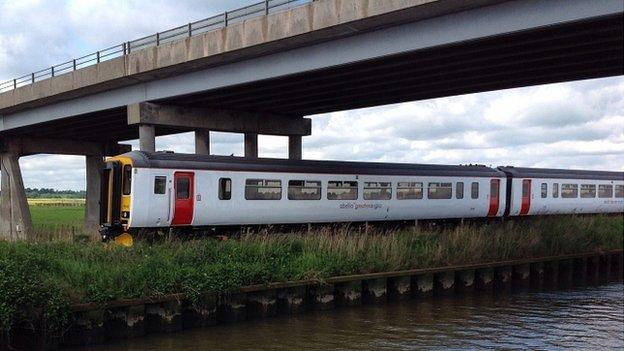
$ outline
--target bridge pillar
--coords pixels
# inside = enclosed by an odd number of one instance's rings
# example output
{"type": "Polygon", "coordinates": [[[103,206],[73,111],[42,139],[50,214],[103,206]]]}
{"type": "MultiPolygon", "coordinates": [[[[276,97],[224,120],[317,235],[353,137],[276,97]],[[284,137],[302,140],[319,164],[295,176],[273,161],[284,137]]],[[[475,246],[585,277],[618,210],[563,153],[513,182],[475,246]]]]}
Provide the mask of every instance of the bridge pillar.
{"type": "Polygon", "coordinates": [[[100,194],[102,181],[102,177],[104,165],[104,155],[88,155],[86,158],[86,190],[85,213],[85,228],[88,233],[96,234],[99,228],[100,220],[100,194]]]}
{"type": "Polygon", "coordinates": [[[141,151],[151,152],[155,152],[155,126],[147,124],[139,124],[139,142],[141,151]]]}
{"type": "Polygon", "coordinates": [[[258,134],[256,133],[245,133],[244,138],[244,148],[245,154],[243,155],[247,158],[258,158],[258,134]]]}
{"type": "Polygon", "coordinates": [[[289,159],[294,160],[301,160],[302,158],[302,136],[300,135],[291,135],[287,138],[289,138],[288,151],[288,155],[289,159]]]}
{"type": "Polygon", "coordinates": [[[0,154],[1,170],[1,196],[0,219],[0,237],[7,240],[13,241],[18,240],[31,239],[33,235],[33,227],[30,212],[27,201],[21,172],[19,164],[19,154],[15,152],[3,152],[0,154]]]}
{"type": "Polygon", "coordinates": [[[209,130],[196,130],[195,133],[195,153],[202,155],[210,155],[210,134],[209,130]]]}

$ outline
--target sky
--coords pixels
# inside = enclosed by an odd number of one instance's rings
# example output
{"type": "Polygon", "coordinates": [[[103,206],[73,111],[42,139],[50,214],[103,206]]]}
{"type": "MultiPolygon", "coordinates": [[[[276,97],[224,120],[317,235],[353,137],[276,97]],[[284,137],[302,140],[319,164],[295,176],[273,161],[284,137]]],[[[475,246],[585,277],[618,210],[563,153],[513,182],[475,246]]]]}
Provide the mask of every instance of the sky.
{"type": "MultiPolygon", "coordinates": [[[[312,135],[303,138],[303,158],[314,159],[450,164],[478,163],[494,166],[505,165],[603,170],[624,170],[624,76],[554,84],[442,98],[311,116],[312,120],[312,135]]],[[[0,0],[0,82],[120,43],[250,4],[256,0],[135,0],[0,0]]],[[[38,155],[20,158],[25,186],[80,190],[85,188],[84,157],[69,156],[38,155]]],[[[212,153],[243,155],[243,135],[228,133],[211,133],[212,153]]],[[[179,152],[193,152],[193,135],[186,133],[157,138],[157,149],[179,152]]],[[[259,136],[259,152],[261,157],[287,157],[287,137],[259,136]]],[[[137,141],[128,141],[137,148],[137,141]]]]}

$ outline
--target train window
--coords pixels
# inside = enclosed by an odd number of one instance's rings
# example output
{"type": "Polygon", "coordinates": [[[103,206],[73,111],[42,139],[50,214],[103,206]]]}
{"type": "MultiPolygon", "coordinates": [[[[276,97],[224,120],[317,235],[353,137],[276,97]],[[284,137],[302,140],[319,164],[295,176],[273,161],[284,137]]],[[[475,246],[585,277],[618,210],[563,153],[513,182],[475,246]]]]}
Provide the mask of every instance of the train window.
{"type": "Polygon", "coordinates": [[[154,182],[154,194],[165,194],[166,192],[166,185],[167,177],[165,176],[156,176],[154,182]]]}
{"type": "Polygon", "coordinates": [[[624,198],[624,185],[615,185],[615,197],[618,198],[624,198]]]}
{"type": "Polygon", "coordinates": [[[478,199],[479,197],[479,183],[477,182],[472,182],[471,187],[471,198],[474,199],[478,199]]]}
{"type": "Polygon", "coordinates": [[[423,199],[423,182],[399,182],[397,185],[397,200],[419,199],[423,199]]]}
{"type": "Polygon", "coordinates": [[[553,187],[552,194],[553,198],[558,198],[559,196],[559,184],[557,183],[553,183],[553,187]]]}
{"type": "Polygon", "coordinates": [[[392,190],[390,182],[364,182],[363,196],[365,200],[390,200],[392,196],[392,190]]]}
{"type": "Polygon", "coordinates": [[[231,189],[232,182],[230,178],[220,178],[219,181],[219,199],[222,200],[230,200],[231,198],[231,193],[232,187],[231,189]]]}
{"type": "Polygon", "coordinates": [[[581,188],[580,193],[581,198],[595,198],[596,196],[596,185],[594,184],[581,184],[581,188]]]}
{"type": "Polygon", "coordinates": [[[327,196],[328,200],[356,200],[358,197],[358,185],[356,181],[329,181],[328,183],[327,196]]]}
{"type": "Polygon", "coordinates": [[[561,197],[564,198],[577,198],[578,196],[578,185],[576,184],[562,184],[561,187],[561,197]]]}
{"type": "Polygon", "coordinates": [[[281,200],[282,193],[281,180],[253,179],[246,179],[245,198],[247,200],[281,200]]]}
{"type": "Polygon", "coordinates": [[[125,165],[123,168],[122,195],[130,195],[131,193],[132,168],[132,166],[130,165],[125,165]]]}
{"type": "Polygon", "coordinates": [[[613,186],[609,184],[600,184],[598,190],[598,197],[601,198],[609,198],[613,197],[613,186]]]}
{"type": "Polygon", "coordinates": [[[190,193],[190,178],[186,177],[180,177],[176,179],[176,199],[189,199],[190,193]]]}
{"type": "Polygon", "coordinates": [[[452,195],[452,183],[443,183],[433,182],[428,184],[428,199],[451,199],[452,195]]]}
{"type": "Polygon", "coordinates": [[[541,183],[541,198],[547,198],[548,191],[548,187],[547,183],[541,183]]]}
{"type": "Polygon", "coordinates": [[[522,198],[530,198],[531,188],[531,180],[525,179],[524,179],[522,183],[522,198]]]}
{"type": "Polygon", "coordinates": [[[290,180],[288,184],[288,200],[321,200],[321,181],[294,180],[290,180]]]}
{"type": "Polygon", "coordinates": [[[490,198],[493,199],[497,199],[499,196],[499,186],[500,180],[498,179],[492,179],[490,183],[490,198]]]}
{"type": "Polygon", "coordinates": [[[463,199],[464,195],[464,183],[462,182],[457,182],[456,185],[456,198],[459,199],[463,199]]]}

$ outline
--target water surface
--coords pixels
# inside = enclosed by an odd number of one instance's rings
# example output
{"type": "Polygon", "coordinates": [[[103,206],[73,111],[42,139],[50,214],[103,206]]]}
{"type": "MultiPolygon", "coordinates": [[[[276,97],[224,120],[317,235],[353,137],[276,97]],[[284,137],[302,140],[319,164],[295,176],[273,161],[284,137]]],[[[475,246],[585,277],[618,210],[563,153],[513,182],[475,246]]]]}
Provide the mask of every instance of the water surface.
{"type": "Polygon", "coordinates": [[[614,283],[609,285],[548,292],[529,292],[500,295],[473,295],[416,301],[315,312],[293,317],[280,317],[185,331],[167,335],[156,335],[134,340],[113,342],[88,349],[91,350],[180,350],[184,351],[209,350],[356,350],[475,349],[624,349],[624,284],[614,283]]]}

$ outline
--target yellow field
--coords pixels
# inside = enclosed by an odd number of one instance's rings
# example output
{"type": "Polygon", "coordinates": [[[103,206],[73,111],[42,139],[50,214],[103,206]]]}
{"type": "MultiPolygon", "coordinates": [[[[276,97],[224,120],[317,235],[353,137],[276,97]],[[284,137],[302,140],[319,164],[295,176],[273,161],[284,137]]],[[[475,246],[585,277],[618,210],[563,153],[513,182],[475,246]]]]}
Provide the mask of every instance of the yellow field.
{"type": "Polygon", "coordinates": [[[59,199],[53,198],[31,198],[27,199],[29,206],[56,206],[54,207],[63,206],[85,206],[85,199],[65,199],[57,198],[59,199]]]}

